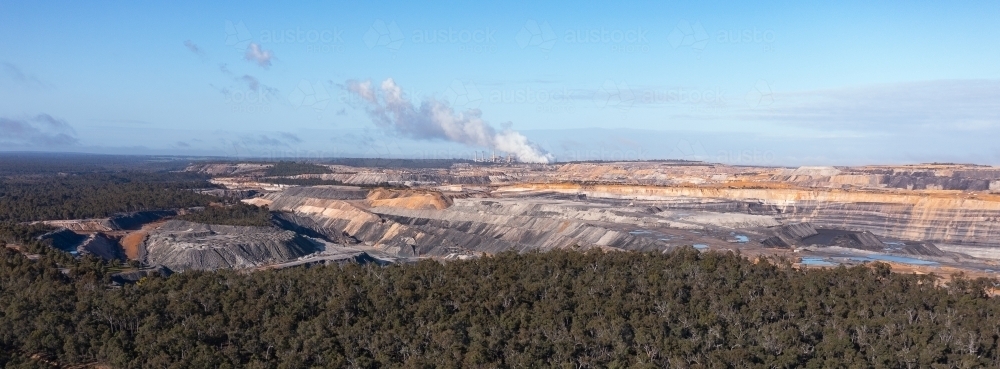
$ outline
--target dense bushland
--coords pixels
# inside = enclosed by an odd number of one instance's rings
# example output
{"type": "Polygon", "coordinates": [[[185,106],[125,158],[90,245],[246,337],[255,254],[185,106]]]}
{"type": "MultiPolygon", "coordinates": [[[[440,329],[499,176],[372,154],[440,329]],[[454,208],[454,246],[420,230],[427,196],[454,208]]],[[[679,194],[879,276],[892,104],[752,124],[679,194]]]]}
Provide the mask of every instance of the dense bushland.
{"type": "Polygon", "coordinates": [[[191,189],[212,187],[205,176],[191,173],[112,172],[79,174],[28,176],[14,176],[0,179],[0,221],[11,221],[20,222],[40,220],[71,219],[106,217],[116,213],[147,210],[203,206],[219,198],[197,193],[191,189]]]}
{"type": "Polygon", "coordinates": [[[198,223],[239,226],[268,226],[272,225],[272,218],[270,212],[267,207],[259,207],[238,202],[231,205],[221,206],[211,206],[202,211],[189,213],[178,217],[178,219],[198,223]]]}
{"type": "Polygon", "coordinates": [[[34,364],[33,356],[64,364],[97,362],[119,367],[575,367],[968,367],[1000,366],[1000,301],[985,294],[994,281],[958,279],[941,288],[932,276],[891,274],[886,265],[801,271],[781,262],[750,261],[733,254],[703,253],[685,249],[666,254],[559,251],[523,254],[507,253],[475,260],[440,263],[432,261],[384,267],[351,265],[252,272],[188,272],[107,290],[109,267],[95,260],[68,261],[69,274],[59,273],[54,256],[32,261],[12,251],[0,251],[0,365],[34,364]]]}

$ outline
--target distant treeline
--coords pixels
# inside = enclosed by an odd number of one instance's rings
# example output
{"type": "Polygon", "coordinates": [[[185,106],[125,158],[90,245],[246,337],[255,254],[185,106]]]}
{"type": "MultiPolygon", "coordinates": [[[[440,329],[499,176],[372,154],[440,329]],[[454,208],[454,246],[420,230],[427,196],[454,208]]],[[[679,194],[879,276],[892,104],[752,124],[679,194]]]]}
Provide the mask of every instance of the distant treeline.
{"type": "Polygon", "coordinates": [[[279,177],[275,178],[264,178],[260,179],[261,182],[275,184],[279,184],[303,186],[335,185],[344,185],[343,182],[336,180],[329,180],[317,178],[286,178],[279,177]]]}
{"type": "Polygon", "coordinates": [[[185,272],[165,278],[152,278],[118,289],[107,289],[109,266],[91,259],[60,261],[69,273],[60,273],[54,257],[31,261],[12,251],[0,250],[0,366],[44,366],[41,359],[64,366],[89,363],[124,368],[168,367],[269,368],[334,367],[526,367],[826,368],[1000,367],[1000,301],[986,294],[996,281],[957,279],[940,288],[932,275],[891,274],[887,265],[799,271],[786,262],[751,261],[734,254],[700,253],[690,248],[668,253],[558,251],[522,254],[507,253],[475,260],[443,263],[432,261],[386,267],[350,265],[252,272],[185,272]]]}
{"type": "Polygon", "coordinates": [[[184,169],[191,160],[185,158],[165,156],[137,156],[58,153],[4,152],[0,152],[0,176],[67,173],[115,172],[120,171],[179,171],[184,169]]]}
{"type": "Polygon", "coordinates": [[[115,173],[91,173],[76,175],[49,175],[0,178],[0,221],[10,221],[21,222],[43,220],[107,217],[115,213],[159,209],[204,206],[219,199],[213,196],[195,193],[192,189],[212,187],[205,176],[193,173],[161,172],[119,172],[115,173]]]}
{"type": "Polygon", "coordinates": [[[457,163],[474,163],[470,160],[456,159],[394,159],[372,158],[338,158],[325,160],[324,163],[358,167],[404,168],[413,169],[446,169],[457,163]]]}
{"type": "Polygon", "coordinates": [[[387,182],[383,182],[372,184],[350,184],[335,180],[328,180],[316,178],[284,178],[277,177],[273,178],[263,178],[259,181],[265,183],[280,184],[302,186],[338,185],[342,185],[366,188],[395,188],[402,189],[409,188],[408,186],[401,184],[391,184],[387,182]]]}
{"type": "Polygon", "coordinates": [[[223,206],[211,206],[202,211],[192,212],[178,217],[178,219],[198,223],[237,226],[268,226],[272,224],[270,212],[267,207],[259,207],[238,202],[234,204],[223,206]]]}
{"type": "Polygon", "coordinates": [[[264,176],[291,176],[305,174],[323,174],[332,173],[328,168],[323,166],[314,164],[285,161],[281,161],[276,163],[270,168],[265,171],[264,176]]]}

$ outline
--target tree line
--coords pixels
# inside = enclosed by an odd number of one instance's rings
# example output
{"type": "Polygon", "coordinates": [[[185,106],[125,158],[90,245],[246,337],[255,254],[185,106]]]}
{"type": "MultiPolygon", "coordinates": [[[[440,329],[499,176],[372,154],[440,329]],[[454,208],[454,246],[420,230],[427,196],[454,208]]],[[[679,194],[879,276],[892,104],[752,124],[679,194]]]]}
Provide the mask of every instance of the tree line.
{"type": "Polygon", "coordinates": [[[0,179],[0,222],[5,221],[21,222],[41,220],[96,218],[109,216],[116,213],[160,209],[167,209],[207,205],[219,199],[213,196],[196,193],[193,189],[212,187],[205,176],[192,173],[115,172],[111,173],[97,173],[8,177],[0,179]]]}
{"type": "Polygon", "coordinates": [[[781,261],[749,260],[735,253],[703,253],[687,248],[667,253],[553,251],[542,253],[505,253],[473,260],[442,263],[431,261],[383,267],[368,265],[317,266],[245,273],[231,271],[179,273],[167,278],[151,278],[117,289],[107,289],[109,265],[93,259],[57,260],[47,255],[35,262],[11,251],[0,251],[0,366],[32,365],[42,359],[61,364],[101,363],[116,367],[239,367],[262,368],[335,367],[673,367],[707,368],[860,367],[906,368],[927,367],[1000,367],[1000,301],[987,295],[997,281],[956,279],[944,286],[931,275],[891,274],[886,264],[803,271],[781,261]]]}
{"type": "Polygon", "coordinates": [[[256,226],[260,227],[272,225],[272,219],[271,214],[267,207],[259,207],[238,202],[231,205],[217,206],[210,206],[201,211],[192,212],[179,216],[178,219],[198,223],[223,225],[238,226],[256,226]]]}
{"type": "Polygon", "coordinates": [[[303,163],[288,161],[279,161],[269,168],[264,173],[265,176],[291,176],[305,174],[323,174],[332,173],[327,167],[309,163],[303,163]]]}

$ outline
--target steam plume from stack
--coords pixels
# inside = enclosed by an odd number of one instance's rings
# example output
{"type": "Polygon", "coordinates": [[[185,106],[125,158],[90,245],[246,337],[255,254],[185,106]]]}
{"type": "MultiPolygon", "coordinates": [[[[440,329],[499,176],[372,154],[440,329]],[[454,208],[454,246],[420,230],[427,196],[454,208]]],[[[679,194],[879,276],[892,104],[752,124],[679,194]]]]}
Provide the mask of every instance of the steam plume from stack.
{"type": "Polygon", "coordinates": [[[423,101],[419,107],[403,97],[402,89],[390,78],[382,82],[377,91],[371,81],[347,81],[346,86],[347,90],[361,98],[367,105],[367,112],[375,124],[381,128],[391,130],[409,138],[418,139],[440,139],[472,146],[484,147],[513,154],[519,161],[533,163],[548,163],[554,160],[553,156],[521,134],[508,128],[498,131],[482,118],[480,109],[471,109],[458,114],[447,104],[431,99],[423,101]]]}

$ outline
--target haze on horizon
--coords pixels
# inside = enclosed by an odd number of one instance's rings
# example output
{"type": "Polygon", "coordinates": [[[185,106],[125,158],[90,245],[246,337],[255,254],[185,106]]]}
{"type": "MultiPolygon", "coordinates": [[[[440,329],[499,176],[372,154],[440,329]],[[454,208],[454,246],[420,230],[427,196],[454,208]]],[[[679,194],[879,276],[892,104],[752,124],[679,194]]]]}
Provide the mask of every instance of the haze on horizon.
{"type": "Polygon", "coordinates": [[[290,158],[365,157],[414,158],[472,158],[475,151],[498,149],[530,161],[682,159],[749,165],[838,165],[937,162],[1000,164],[1000,52],[997,2],[936,3],[846,2],[836,4],[713,2],[468,3],[342,2],[294,6],[248,1],[207,4],[194,1],[102,3],[0,2],[0,151],[26,151],[290,158]]]}

